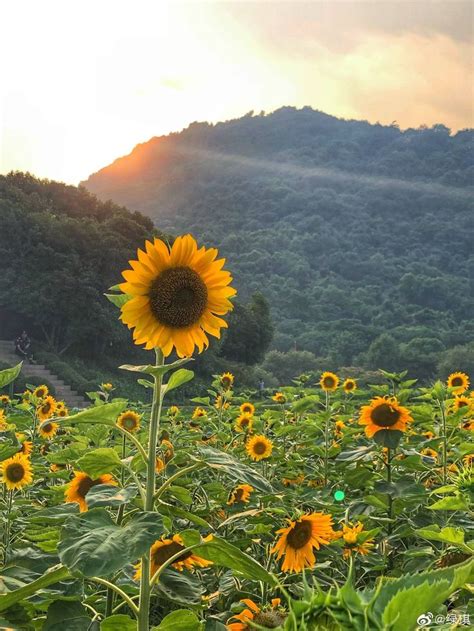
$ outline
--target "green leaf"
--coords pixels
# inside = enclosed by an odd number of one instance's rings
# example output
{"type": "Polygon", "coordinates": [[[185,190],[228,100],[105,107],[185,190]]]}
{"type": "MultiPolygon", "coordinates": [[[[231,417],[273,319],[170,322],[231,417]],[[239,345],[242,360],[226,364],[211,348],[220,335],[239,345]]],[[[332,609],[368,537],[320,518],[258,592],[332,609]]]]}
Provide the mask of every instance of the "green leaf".
{"type": "Polygon", "coordinates": [[[137,622],[131,618],[127,615],[123,614],[117,614],[104,619],[101,623],[100,627],[100,631],[137,631],[137,622]]]}
{"type": "Polygon", "coordinates": [[[396,430],[381,429],[374,434],[373,438],[376,443],[385,447],[393,449],[397,447],[403,435],[403,432],[396,430]]]}
{"type": "Polygon", "coordinates": [[[230,455],[209,447],[197,447],[198,457],[190,456],[194,459],[202,462],[211,468],[222,471],[234,479],[244,482],[265,493],[273,493],[273,488],[265,478],[255,471],[249,466],[237,460],[230,455]]]}
{"type": "Polygon", "coordinates": [[[292,403],[291,408],[295,413],[301,413],[307,410],[316,405],[319,401],[319,397],[316,395],[310,395],[299,399],[292,403]]]}
{"type": "Polygon", "coordinates": [[[452,496],[444,497],[428,507],[429,509],[434,510],[469,510],[469,505],[465,498],[461,495],[452,496]]]}
{"type": "Polygon", "coordinates": [[[194,548],[194,553],[203,558],[219,565],[233,569],[251,580],[260,580],[266,583],[275,584],[275,580],[273,576],[262,567],[258,562],[235,546],[220,538],[214,537],[211,541],[202,544],[194,548]]]}
{"type": "Polygon", "coordinates": [[[0,389],[4,387],[12,382],[16,379],[20,372],[22,367],[22,362],[13,367],[5,369],[0,371],[0,389]]]}
{"type": "Polygon", "coordinates": [[[0,462],[9,458],[19,451],[19,444],[15,445],[7,444],[2,441],[0,444],[0,462]]]}
{"type": "Polygon", "coordinates": [[[179,369],[171,375],[169,379],[167,384],[163,388],[163,394],[167,393],[172,390],[180,386],[194,378],[194,372],[190,370],[184,369],[179,369]]]}
{"type": "Polygon", "coordinates": [[[113,304],[117,307],[120,308],[129,301],[132,297],[132,296],[124,293],[116,294],[111,294],[105,293],[104,296],[113,304]]]}
{"type": "Polygon", "coordinates": [[[112,472],[113,470],[122,466],[121,461],[116,451],[112,448],[107,448],[103,447],[89,452],[82,456],[77,462],[78,467],[93,479],[97,478],[103,474],[112,472]]]}
{"type": "Polygon", "coordinates": [[[162,376],[171,370],[174,370],[187,363],[190,361],[193,361],[193,358],[188,357],[179,359],[172,363],[168,364],[164,364],[161,366],[149,365],[132,365],[126,364],[119,367],[121,369],[133,372],[138,372],[143,373],[150,374],[156,377],[162,376]]]}
{"type": "Polygon", "coordinates": [[[438,541],[452,544],[464,550],[469,553],[474,553],[474,550],[465,544],[465,534],[462,528],[446,527],[442,529],[437,525],[431,525],[424,528],[421,528],[414,531],[418,536],[428,540],[438,541]]]}
{"type": "Polygon", "coordinates": [[[118,526],[105,509],[96,508],[80,515],[69,518],[63,526],[58,551],[60,559],[72,572],[79,572],[85,576],[107,576],[117,571],[127,564],[135,561],[147,551],[163,532],[162,520],[157,513],[147,512],[140,513],[133,517],[123,526],[118,526]]]}
{"type": "Polygon", "coordinates": [[[142,378],[138,379],[137,378],[137,383],[141,385],[146,388],[152,389],[154,386],[153,382],[150,381],[146,379],[140,379],[142,378]]]}
{"type": "Polygon", "coordinates": [[[124,488],[119,488],[115,486],[104,484],[93,486],[87,494],[87,504],[89,508],[110,506],[108,507],[117,507],[123,504],[126,504],[138,494],[138,489],[136,485],[130,485],[124,488]]]}
{"type": "MultiPolygon", "coordinates": [[[[127,400],[120,400],[98,406],[91,407],[76,414],[68,417],[60,418],[54,418],[55,422],[60,423],[72,424],[77,423],[100,423],[112,426],[116,424],[117,417],[127,407],[127,400]]],[[[47,420],[42,425],[51,421],[47,420]]]]}
{"type": "Polygon", "coordinates": [[[157,627],[153,627],[152,631],[200,631],[202,628],[202,624],[199,620],[194,612],[188,610],[180,609],[168,614],[157,627]]]}
{"type": "Polygon", "coordinates": [[[39,578],[24,586],[18,589],[5,594],[0,594],[0,612],[4,611],[16,603],[33,595],[37,592],[51,585],[70,577],[70,573],[68,569],[60,564],[52,567],[39,578]]]}
{"type": "Polygon", "coordinates": [[[171,568],[167,568],[162,574],[159,581],[155,586],[155,591],[167,600],[189,607],[191,605],[201,605],[202,602],[203,588],[201,581],[196,575],[188,572],[180,572],[171,568]]]}
{"type": "Polygon", "coordinates": [[[89,631],[91,620],[82,604],[76,601],[68,602],[66,607],[63,600],[58,600],[49,605],[46,622],[43,627],[43,631],[63,631],[67,628],[67,631],[89,631]]]}
{"type": "Polygon", "coordinates": [[[347,462],[356,461],[362,459],[368,460],[372,460],[372,453],[374,449],[373,445],[366,447],[358,447],[354,449],[346,451],[341,452],[336,458],[337,461],[349,461],[347,462]]]}

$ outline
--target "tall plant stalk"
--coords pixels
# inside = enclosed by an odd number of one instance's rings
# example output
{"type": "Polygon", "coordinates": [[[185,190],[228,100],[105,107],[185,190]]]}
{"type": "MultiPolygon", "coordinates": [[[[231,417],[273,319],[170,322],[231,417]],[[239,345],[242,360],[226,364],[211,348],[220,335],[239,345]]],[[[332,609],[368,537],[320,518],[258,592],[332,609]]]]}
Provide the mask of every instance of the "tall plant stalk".
{"type": "MultiPolygon", "coordinates": [[[[149,430],[148,453],[145,498],[145,504],[144,509],[147,511],[152,511],[154,507],[155,487],[155,478],[156,454],[160,425],[160,420],[163,396],[162,391],[163,375],[160,373],[154,376],[154,383],[153,398],[149,430]]],[[[138,631],[149,631],[149,618],[151,589],[150,580],[150,553],[149,551],[141,558],[141,572],[139,606],[138,621],[138,631]]],[[[156,357],[155,367],[161,367],[164,363],[163,352],[159,349],[155,349],[156,357]]]]}

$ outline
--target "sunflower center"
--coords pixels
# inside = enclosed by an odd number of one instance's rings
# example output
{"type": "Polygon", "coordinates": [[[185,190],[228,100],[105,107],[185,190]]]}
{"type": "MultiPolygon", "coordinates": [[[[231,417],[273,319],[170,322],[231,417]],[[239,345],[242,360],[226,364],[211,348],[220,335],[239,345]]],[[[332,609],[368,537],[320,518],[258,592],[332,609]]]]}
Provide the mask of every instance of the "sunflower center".
{"type": "Polygon", "coordinates": [[[381,427],[388,427],[392,426],[397,423],[400,417],[400,412],[387,403],[383,403],[372,410],[371,415],[371,419],[373,423],[381,427]]]}
{"type": "Polygon", "coordinates": [[[280,627],[283,623],[286,617],[275,611],[267,611],[265,612],[260,612],[255,615],[253,619],[255,623],[265,628],[270,629],[274,629],[280,627]]]}
{"type": "Polygon", "coordinates": [[[127,430],[132,430],[136,428],[136,419],[133,417],[126,417],[122,419],[123,427],[127,430]]]}
{"type": "Polygon", "coordinates": [[[463,379],[460,377],[454,377],[451,382],[451,385],[456,387],[464,385],[463,384],[463,379]]]}
{"type": "Polygon", "coordinates": [[[94,486],[102,483],[100,479],[93,480],[88,476],[81,480],[77,488],[77,492],[80,497],[85,498],[90,489],[94,486]]]}
{"type": "Polygon", "coordinates": [[[335,382],[334,378],[330,376],[326,376],[323,381],[324,386],[329,388],[334,387],[335,383],[335,382]]]}
{"type": "Polygon", "coordinates": [[[198,322],[206,308],[208,296],[206,285],[198,273],[187,267],[174,267],[164,271],[152,282],[150,290],[150,310],[159,322],[170,327],[181,328],[187,327],[198,322]]]}
{"type": "Polygon", "coordinates": [[[9,466],[7,470],[6,475],[7,479],[11,482],[20,482],[23,478],[25,474],[25,470],[23,466],[19,463],[14,463],[9,466]]]}
{"type": "Polygon", "coordinates": [[[259,441],[254,444],[253,449],[254,453],[258,455],[261,455],[265,453],[267,448],[266,444],[262,441],[259,441]]]}
{"type": "MultiPolygon", "coordinates": [[[[153,554],[153,559],[154,563],[158,566],[162,565],[173,556],[186,548],[178,543],[173,541],[173,542],[164,545],[159,547],[153,554]]],[[[189,551],[178,557],[177,561],[182,561],[186,559],[193,554],[189,551]]]]}
{"type": "Polygon", "coordinates": [[[49,412],[51,408],[51,404],[48,402],[43,405],[41,409],[44,414],[50,413],[49,412]]]}
{"type": "Polygon", "coordinates": [[[242,501],[243,493],[243,489],[237,489],[235,492],[235,502],[239,502],[242,501]]]}
{"type": "Polygon", "coordinates": [[[468,405],[468,403],[464,401],[458,401],[458,407],[460,408],[464,407],[468,405]]]}
{"type": "Polygon", "coordinates": [[[52,427],[51,423],[47,423],[42,427],[42,431],[46,433],[49,433],[52,429],[52,427]]]}
{"type": "Polygon", "coordinates": [[[287,542],[289,546],[294,549],[299,549],[307,545],[311,538],[312,531],[312,527],[310,522],[306,520],[299,522],[297,522],[287,535],[287,542]]]}

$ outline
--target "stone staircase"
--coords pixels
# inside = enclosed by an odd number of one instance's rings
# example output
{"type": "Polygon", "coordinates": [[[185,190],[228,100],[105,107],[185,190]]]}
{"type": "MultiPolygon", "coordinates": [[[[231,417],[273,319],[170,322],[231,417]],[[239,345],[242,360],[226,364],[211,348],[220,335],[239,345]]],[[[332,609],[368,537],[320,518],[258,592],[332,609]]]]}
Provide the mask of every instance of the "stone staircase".
{"type": "MultiPolygon", "coordinates": [[[[56,399],[64,401],[68,408],[82,408],[88,405],[84,398],[75,391],[62,380],[55,375],[43,364],[31,364],[24,362],[22,368],[22,373],[27,380],[30,377],[34,377],[42,382],[44,381],[54,386],[56,399]]],[[[0,362],[8,364],[11,366],[17,365],[21,360],[14,352],[14,345],[12,340],[0,340],[0,362]]]]}

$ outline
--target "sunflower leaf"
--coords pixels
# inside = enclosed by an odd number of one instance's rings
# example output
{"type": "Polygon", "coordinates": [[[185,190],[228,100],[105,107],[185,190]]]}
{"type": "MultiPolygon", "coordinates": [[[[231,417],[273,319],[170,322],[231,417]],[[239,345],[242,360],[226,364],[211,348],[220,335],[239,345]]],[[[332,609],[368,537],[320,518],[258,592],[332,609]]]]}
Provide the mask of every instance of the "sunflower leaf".
{"type": "Polygon", "coordinates": [[[137,627],[136,621],[131,618],[127,615],[123,614],[116,614],[111,616],[104,619],[101,623],[100,627],[100,631],[136,631],[137,627]]]}
{"type": "Polygon", "coordinates": [[[130,300],[133,296],[123,293],[113,294],[105,293],[104,296],[113,304],[117,307],[120,308],[130,300]]]}
{"type": "Polygon", "coordinates": [[[13,367],[5,369],[0,371],[0,388],[2,388],[15,380],[19,374],[21,370],[23,361],[13,367]]]}
{"type": "Polygon", "coordinates": [[[184,369],[179,369],[171,375],[166,385],[165,384],[162,388],[163,395],[176,388],[186,383],[194,378],[194,372],[190,370],[184,369]]]}
{"type": "Polygon", "coordinates": [[[60,559],[72,572],[81,574],[85,576],[107,576],[121,569],[127,564],[135,561],[146,552],[153,543],[163,532],[162,520],[157,513],[143,512],[133,516],[124,526],[117,525],[107,511],[101,508],[96,508],[87,512],[67,519],[62,529],[58,552],[60,559]]]}
{"type": "Polygon", "coordinates": [[[88,475],[94,479],[105,473],[109,473],[113,470],[122,466],[121,461],[116,451],[112,448],[107,448],[99,448],[88,452],[79,458],[77,462],[78,467],[88,475]]]}
{"type": "Polygon", "coordinates": [[[381,429],[375,433],[373,438],[376,443],[385,447],[393,449],[397,447],[403,434],[400,430],[381,429]]]}
{"type": "Polygon", "coordinates": [[[89,508],[109,506],[116,507],[127,503],[138,494],[138,489],[136,485],[130,485],[124,488],[120,488],[109,484],[101,484],[93,487],[90,490],[87,494],[87,504],[89,508]]]}
{"type": "Polygon", "coordinates": [[[203,628],[202,624],[197,617],[195,613],[189,610],[181,609],[172,612],[166,616],[157,627],[153,627],[152,631],[199,631],[203,628]]]}
{"type": "Polygon", "coordinates": [[[260,580],[269,584],[275,584],[275,578],[262,566],[250,556],[235,546],[220,538],[214,537],[211,540],[194,548],[193,553],[218,565],[226,567],[238,572],[251,580],[260,580]]]}
{"type": "MultiPolygon", "coordinates": [[[[58,423],[74,424],[75,423],[93,423],[103,424],[115,426],[118,415],[127,407],[127,400],[119,400],[113,402],[98,406],[91,407],[76,414],[67,417],[55,418],[54,421],[58,423]]],[[[51,418],[42,423],[40,427],[51,422],[51,418]]]]}
{"type": "Polygon", "coordinates": [[[127,364],[119,366],[120,369],[125,370],[132,372],[137,372],[149,374],[158,377],[163,375],[170,371],[175,369],[193,360],[194,359],[190,357],[186,357],[177,360],[172,363],[159,366],[149,364],[147,365],[131,365],[127,364]]]}
{"type": "Polygon", "coordinates": [[[224,472],[232,478],[242,482],[245,482],[265,493],[272,493],[273,489],[269,482],[262,476],[249,466],[239,461],[230,455],[209,447],[197,447],[198,457],[192,457],[197,460],[202,462],[211,468],[219,470],[224,472]]]}

